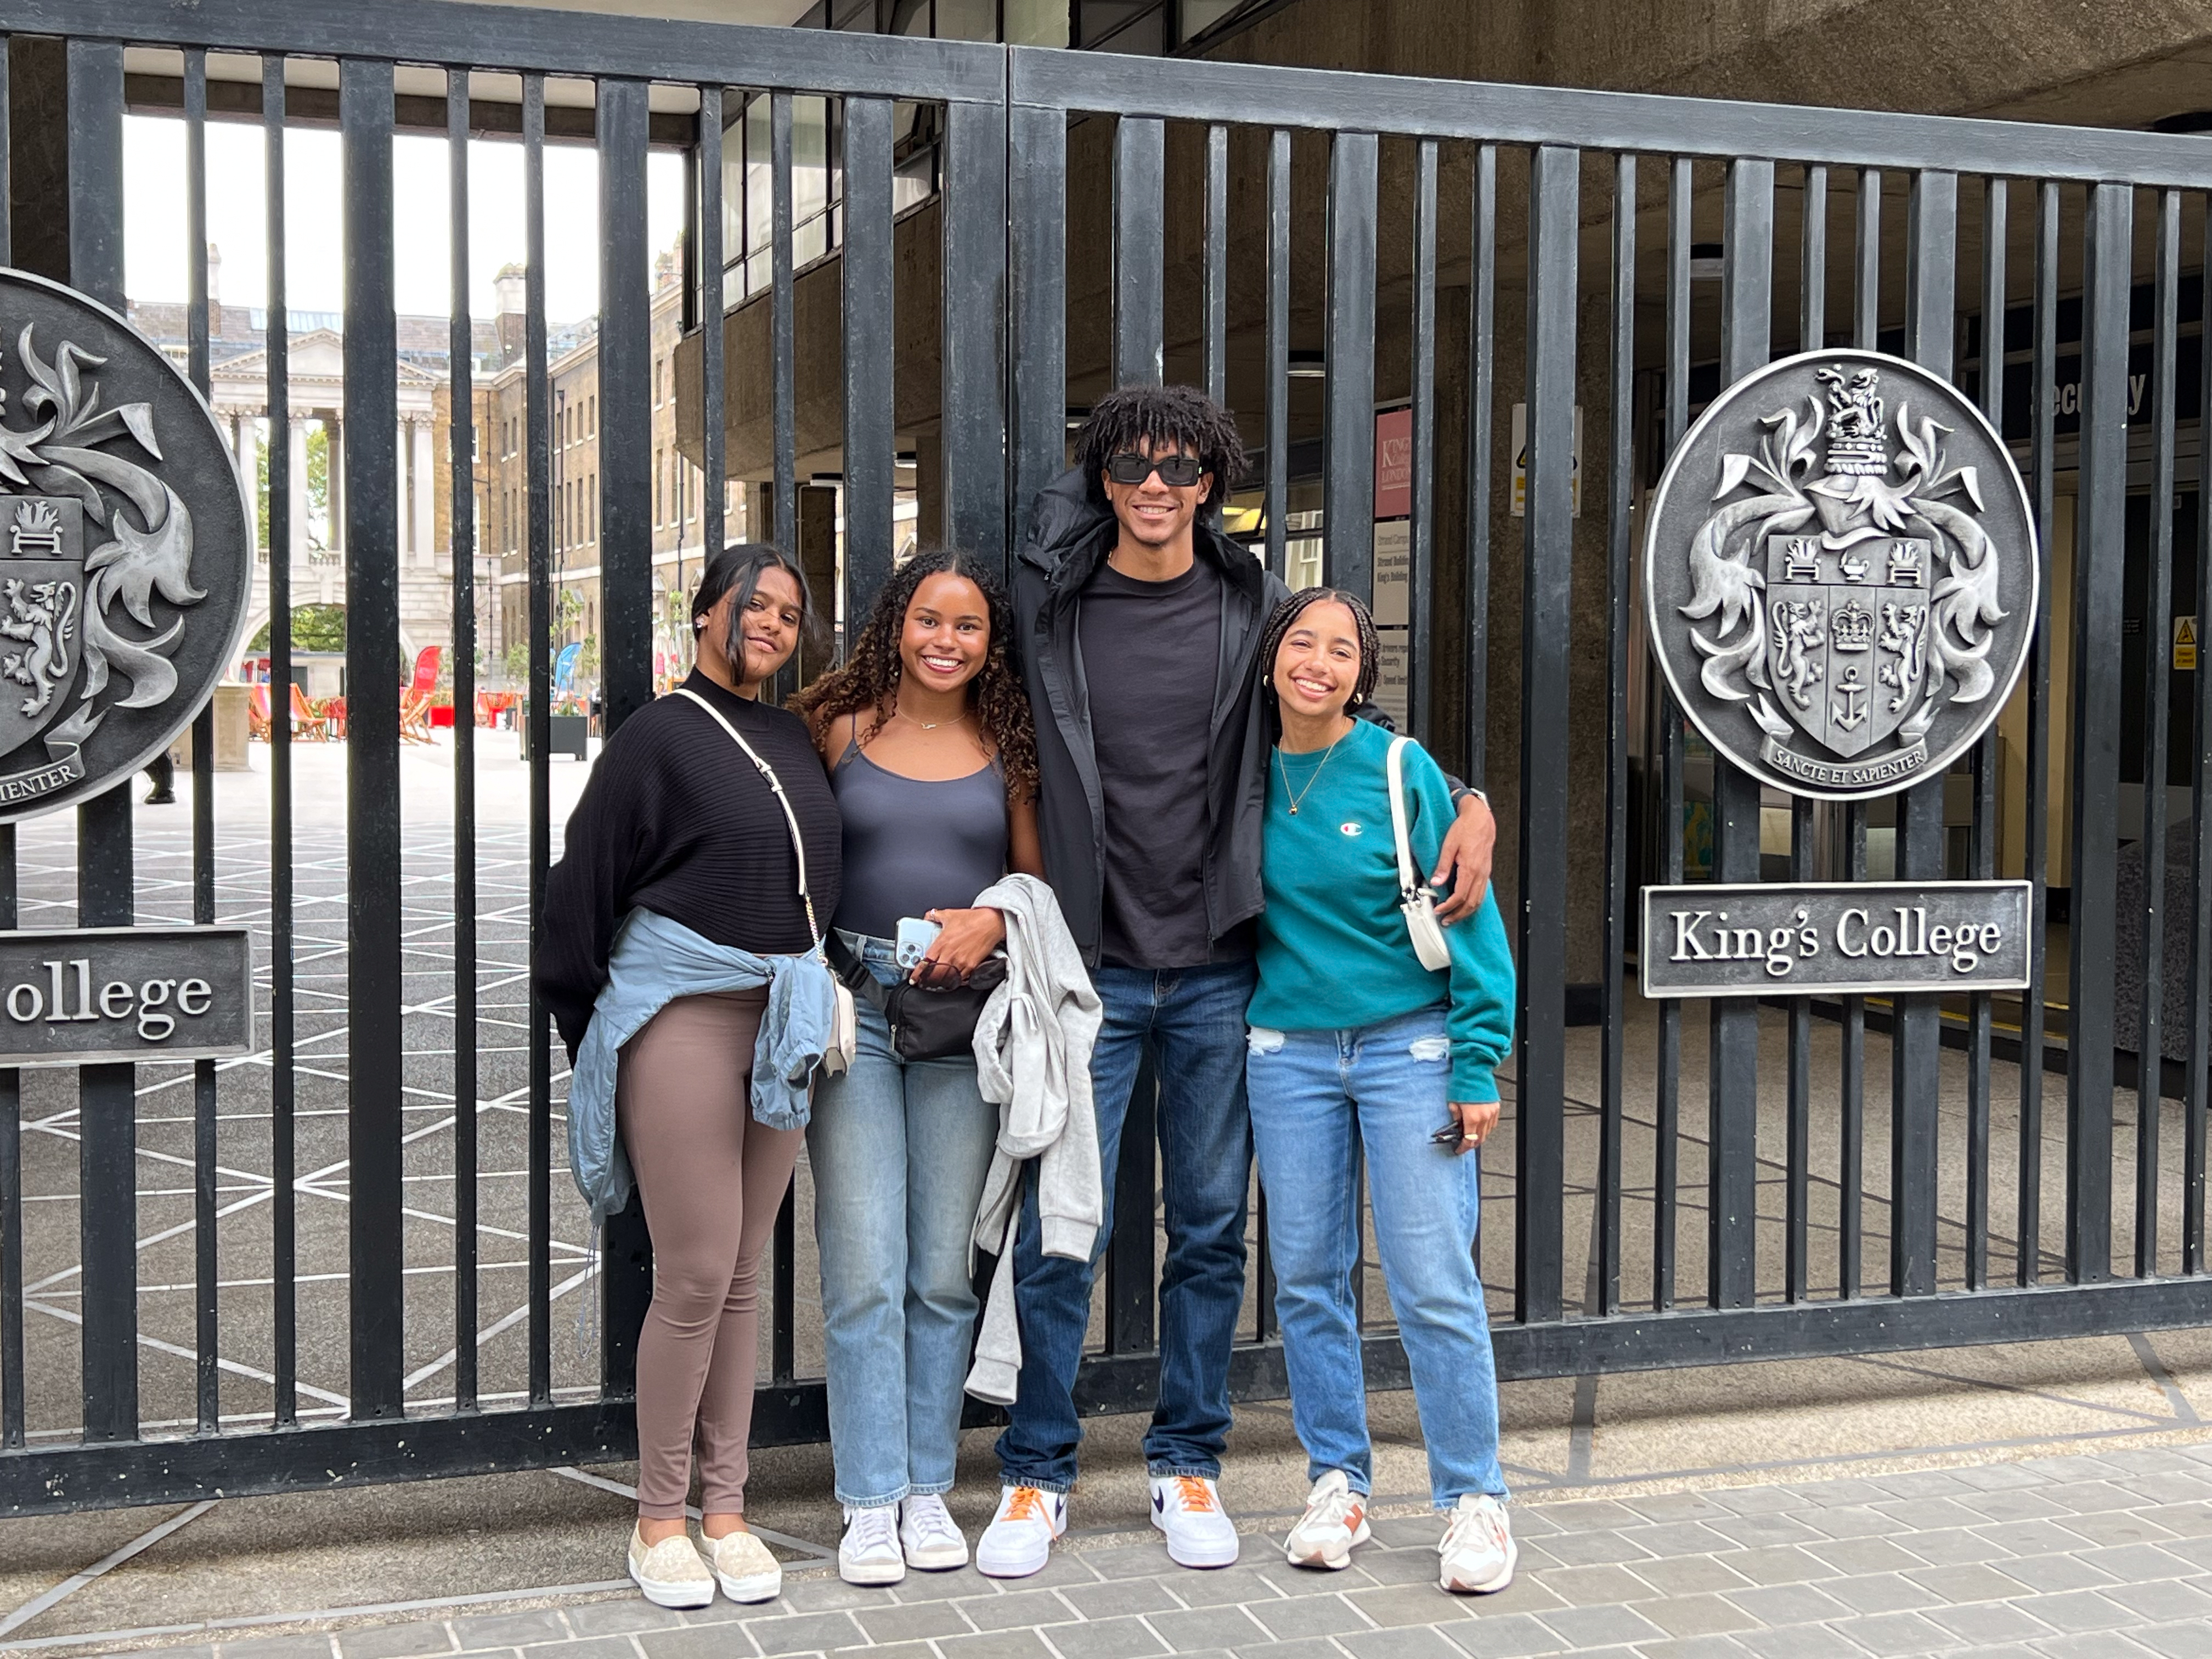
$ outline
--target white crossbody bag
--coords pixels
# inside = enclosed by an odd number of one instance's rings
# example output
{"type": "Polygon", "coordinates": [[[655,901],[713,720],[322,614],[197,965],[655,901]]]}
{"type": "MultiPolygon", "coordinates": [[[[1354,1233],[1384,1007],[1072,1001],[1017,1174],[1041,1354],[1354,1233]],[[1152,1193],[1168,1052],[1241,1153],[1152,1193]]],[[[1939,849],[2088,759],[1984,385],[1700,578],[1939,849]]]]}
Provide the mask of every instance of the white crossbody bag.
{"type": "MultiPolygon", "coordinates": [[[[775,772],[719,710],[696,692],[679,686],[674,694],[688,698],[706,711],[750,758],[783,809],[797,859],[799,892],[805,908],[814,953],[828,967],[822,931],[818,925],[808,886],[807,865],[803,839],[796,815],[775,772]]],[[[832,970],[836,1003],[833,1029],[826,1042],[820,1069],[831,1076],[848,1070],[857,1046],[857,1014],[853,993],[832,970]]]]}
{"type": "Polygon", "coordinates": [[[1423,967],[1432,971],[1447,969],[1450,962],[1449,948],[1441,924],[1435,915],[1433,895],[1419,879],[1411,851],[1402,783],[1402,753],[1413,739],[1401,736],[1394,738],[1388,751],[1387,769],[1401,896],[1400,907],[1417,957],[1423,967]]]}

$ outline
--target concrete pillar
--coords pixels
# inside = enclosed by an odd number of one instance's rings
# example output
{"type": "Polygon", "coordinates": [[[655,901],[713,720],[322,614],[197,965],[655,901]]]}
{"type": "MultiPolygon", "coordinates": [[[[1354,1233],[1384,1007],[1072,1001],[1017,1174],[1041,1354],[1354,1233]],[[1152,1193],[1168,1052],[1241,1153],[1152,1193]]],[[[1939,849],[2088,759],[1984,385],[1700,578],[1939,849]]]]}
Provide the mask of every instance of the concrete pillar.
{"type": "Polygon", "coordinates": [[[414,495],[413,505],[414,546],[417,564],[434,568],[436,562],[434,522],[434,493],[431,422],[425,419],[411,422],[413,461],[411,471],[414,495]]]}
{"type": "Polygon", "coordinates": [[[249,557],[258,551],[258,486],[257,458],[258,441],[257,417],[247,412],[234,412],[229,418],[230,439],[234,458],[246,502],[246,530],[249,557]]]}
{"type": "Polygon", "coordinates": [[[289,480],[288,495],[289,521],[289,562],[295,570],[307,564],[308,544],[307,474],[307,419],[295,415],[289,422],[289,480]]]}

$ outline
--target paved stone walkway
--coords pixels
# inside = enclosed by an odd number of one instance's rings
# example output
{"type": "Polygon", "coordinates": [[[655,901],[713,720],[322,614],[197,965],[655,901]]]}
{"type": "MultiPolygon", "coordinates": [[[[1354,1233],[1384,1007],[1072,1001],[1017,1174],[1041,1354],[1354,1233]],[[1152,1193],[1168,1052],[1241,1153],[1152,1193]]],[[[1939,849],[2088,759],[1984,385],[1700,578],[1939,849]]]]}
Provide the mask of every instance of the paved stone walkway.
{"type": "Polygon", "coordinates": [[[857,1590],[815,1566],[793,1571],[778,1604],[669,1614],[632,1597],[169,1650],[209,1659],[391,1659],[460,1653],[524,1659],[763,1659],[867,1650],[871,1659],[1138,1659],[1163,1655],[1268,1655],[1270,1659],[1460,1659],[1571,1653],[1678,1659],[1749,1654],[1782,1659],[1953,1654],[2080,1658],[2212,1654],[2212,1446],[2166,1447],[1870,1478],[1516,1507],[1521,1572],[1509,1591],[1480,1600],[1448,1597],[1434,1587],[1436,1523],[1426,1516],[1385,1520],[1342,1574],[1289,1569],[1266,1535],[1247,1534],[1243,1565],[1214,1573],[1174,1569],[1156,1543],[1062,1547],[1039,1577],[1002,1584],[974,1574],[913,1575],[893,1590],[857,1590]]]}

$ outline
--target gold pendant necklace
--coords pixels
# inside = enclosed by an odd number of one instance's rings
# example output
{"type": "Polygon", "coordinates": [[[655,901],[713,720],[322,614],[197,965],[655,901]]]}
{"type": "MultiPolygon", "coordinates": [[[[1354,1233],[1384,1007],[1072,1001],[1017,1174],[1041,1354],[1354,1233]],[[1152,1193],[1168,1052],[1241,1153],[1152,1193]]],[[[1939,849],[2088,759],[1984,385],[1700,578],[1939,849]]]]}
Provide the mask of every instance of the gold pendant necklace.
{"type": "Polygon", "coordinates": [[[1331,744],[1303,788],[1293,793],[1286,764],[1282,758],[1282,751],[1278,748],[1276,757],[1279,768],[1281,773],[1289,805],[1289,816],[1297,817],[1301,803],[1310,793],[1315,784],[1347,732],[1331,744]]]}

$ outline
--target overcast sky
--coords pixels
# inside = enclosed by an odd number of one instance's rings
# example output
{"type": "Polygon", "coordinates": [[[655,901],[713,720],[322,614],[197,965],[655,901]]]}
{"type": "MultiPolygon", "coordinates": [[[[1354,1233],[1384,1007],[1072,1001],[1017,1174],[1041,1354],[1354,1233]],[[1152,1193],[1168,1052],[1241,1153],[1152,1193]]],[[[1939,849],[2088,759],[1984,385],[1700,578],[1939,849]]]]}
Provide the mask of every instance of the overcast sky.
{"type": "MultiPolygon", "coordinates": [[[[125,118],[126,289],[134,301],[182,301],[188,297],[185,227],[185,143],[181,119],[125,118]]],[[[336,131],[294,128],[286,139],[289,304],[296,311],[340,311],[344,304],[339,137],[336,131]]],[[[264,140],[258,125],[210,120],[206,126],[209,240],[221,250],[220,295],[227,305],[263,306],[267,290],[264,140]]],[[[393,143],[397,306],[401,313],[445,316],[448,311],[450,264],[447,145],[443,138],[401,135],[393,143]]],[[[591,315],[599,306],[598,162],[589,146],[548,143],[545,152],[547,312],[556,325],[591,315]]],[[[520,142],[478,141],[471,143],[471,309],[480,317],[494,312],[493,276],[502,265],[525,261],[523,154],[520,142]]],[[[648,245],[657,252],[673,245],[682,227],[682,158],[658,149],[648,155],[648,245]]]]}

